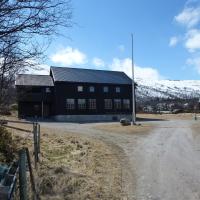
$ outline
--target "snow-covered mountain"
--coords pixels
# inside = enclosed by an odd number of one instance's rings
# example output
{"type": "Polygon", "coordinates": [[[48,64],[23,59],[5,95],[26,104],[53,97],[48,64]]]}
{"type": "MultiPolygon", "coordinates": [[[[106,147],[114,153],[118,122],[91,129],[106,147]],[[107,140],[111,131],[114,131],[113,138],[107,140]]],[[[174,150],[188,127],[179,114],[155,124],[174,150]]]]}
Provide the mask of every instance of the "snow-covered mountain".
{"type": "Polygon", "coordinates": [[[166,99],[171,98],[169,99],[179,98],[183,99],[194,98],[200,98],[200,80],[151,80],[137,79],[136,81],[138,85],[136,92],[137,98],[139,100],[148,100],[152,98],[161,98],[166,99]]]}

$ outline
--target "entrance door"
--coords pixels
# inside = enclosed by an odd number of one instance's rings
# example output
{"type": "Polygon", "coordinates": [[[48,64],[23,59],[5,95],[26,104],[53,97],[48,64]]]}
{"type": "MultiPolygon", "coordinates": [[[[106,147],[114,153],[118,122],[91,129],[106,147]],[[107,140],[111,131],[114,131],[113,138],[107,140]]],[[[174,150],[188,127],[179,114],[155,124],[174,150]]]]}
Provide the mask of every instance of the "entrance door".
{"type": "Polygon", "coordinates": [[[38,104],[34,104],[33,107],[33,115],[34,117],[38,117],[41,116],[41,106],[38,104]]]}
{"type": "Polygon", "coordinates": [[[48,104],[44,104],[43,111],[43,117],[49,117],[50,115],[50,105],[48,104]]]}

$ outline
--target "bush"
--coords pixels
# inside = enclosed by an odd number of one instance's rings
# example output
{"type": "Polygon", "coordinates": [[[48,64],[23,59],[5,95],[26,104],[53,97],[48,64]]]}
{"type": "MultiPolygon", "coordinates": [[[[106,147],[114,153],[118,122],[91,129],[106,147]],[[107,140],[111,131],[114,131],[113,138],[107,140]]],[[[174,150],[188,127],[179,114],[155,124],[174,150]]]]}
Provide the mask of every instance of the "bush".
{"type": "Polygon", "coordinates": [[[7,107],[0,107],[0,115],[11,115],[11,112],[9,108],[7,107]]]}
{"type": "Polygon", "coordinates": [[[12,134],[5,128],[1,126],[0,127],[0,154],[1,154],[0,156],[1,160],[0,160],[1,162],[5,162],[7,163],[12,162],[15,156],[15,152],[16,148],[14,142],[12,138],[12,134]]]}

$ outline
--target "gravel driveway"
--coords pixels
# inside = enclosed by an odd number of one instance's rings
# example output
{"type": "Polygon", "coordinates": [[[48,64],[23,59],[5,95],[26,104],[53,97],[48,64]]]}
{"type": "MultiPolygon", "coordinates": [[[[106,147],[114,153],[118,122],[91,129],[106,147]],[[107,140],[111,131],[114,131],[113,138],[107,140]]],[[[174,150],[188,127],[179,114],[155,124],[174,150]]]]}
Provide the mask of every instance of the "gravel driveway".
{"type": "Polygon", "coordinates": [[[60,130],[64,130],[87,135],[88,136],[103,140],[119,150],[117,151],[122,167],[122,178],[124,189],[124,199],[143,200],[200,200],[200,135],[200,134],[194,133],[192,127],[193,126],[198,126],[198,122],[186,120],[177,120],[175,121],[167,121],[153,122],[156,124],[156,128],[149,134],[135,135],[125,134],[109,133],[95,129],[96,124],[83,124],[61,123],[48,123],[42,122],[41,125],[60,130]]]}

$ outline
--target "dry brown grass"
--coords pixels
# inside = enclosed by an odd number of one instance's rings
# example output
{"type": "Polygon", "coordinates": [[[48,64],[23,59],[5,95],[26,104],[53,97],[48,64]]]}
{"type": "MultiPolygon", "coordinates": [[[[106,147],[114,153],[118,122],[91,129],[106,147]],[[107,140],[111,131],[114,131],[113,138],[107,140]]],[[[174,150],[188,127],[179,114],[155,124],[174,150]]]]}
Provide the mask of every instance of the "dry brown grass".
{"type": "Polygon", "coordinates": [[[193,113],[181,113],[177,114],[137,114],[137,117],[147,119],[156,119],[167,120],[174,119],[187,120],[191,119],[195,116],[194,115],[193,113]]]}
{"type": "Polygon", "coordinates": [[[92,140],[88,138],[76,136],[71,134],[57,136],[57,135],[52,134],[50,135],[46,135],[48,138],[43,135],[42,146],[42,161],[38,176],[43,177],[39,182],[40,193],[42,194],[42,199],[121,199],[120,167],[117,158],[108,146],[100,141],[92,140]]]}
{"type": "Polygon", "coordinates": [[[8,164],[13,161],[13,160],[16,156],[16,145],[15,140],[13,140],[11,132],[9,131],[5,128],[1,126],[0,127],[0,163],[6,163],[8,164]]]}
{"type": "MultiPolygon", "coordinates": [[[[118,159],[118,155],[112,147],[101,141],[72,133],[66,132],[60,133],[56,130],[41,127],[41,154],[39,168],[37,172],[35,172],[38,189],[42,200],[65,200],[69,199],[72,200],[82,200],[89,199],[93,200],[98,199],[106,200],[111,199],[122,199],[121,167],[118,159]]],[[[32,156],[33,150],[32,151],[33,144],[32,133],[8,128],[12,133],[14,139],[18,145],[18,149],[23,146],[28,146],[32,156]]],[[[31,131],[33,126],[25,124],[10,124],[8,125],[31,131]]],[[[12,120],[17,120],[13,116],[12,120]]]]}
{"type": "Polygon", "coordinates": [[[108,132],[124,134],[144,134],[148,133],[154,129],[154,126],[151,124],[147,124],[131,126],[132,125],[128,126],[122,126],[122,125],[118,123],[113,123],[115,124],[103,125],[98,125],[95,127],[96,129],[108,132]]]}

